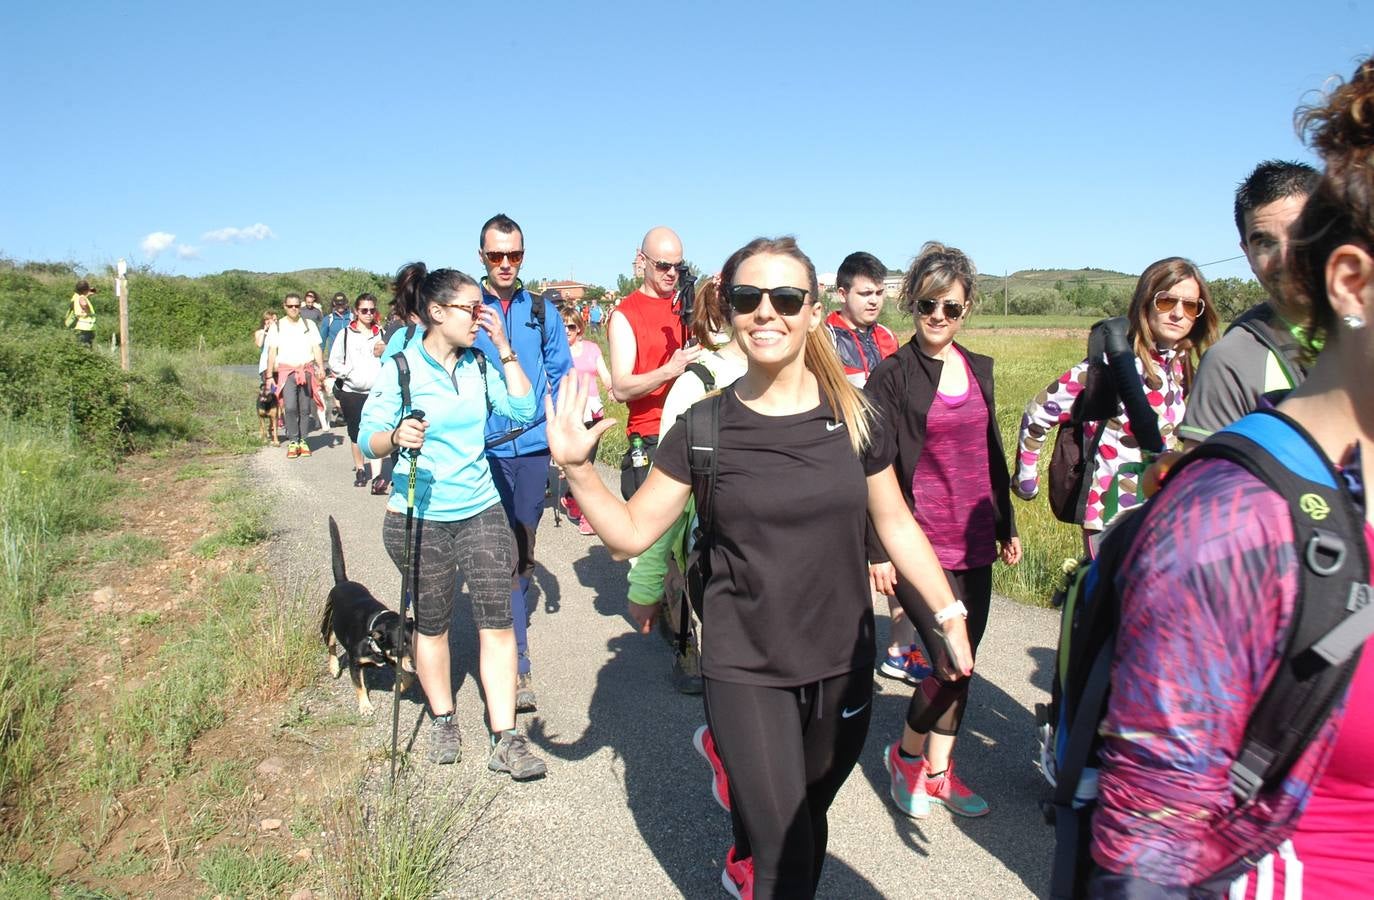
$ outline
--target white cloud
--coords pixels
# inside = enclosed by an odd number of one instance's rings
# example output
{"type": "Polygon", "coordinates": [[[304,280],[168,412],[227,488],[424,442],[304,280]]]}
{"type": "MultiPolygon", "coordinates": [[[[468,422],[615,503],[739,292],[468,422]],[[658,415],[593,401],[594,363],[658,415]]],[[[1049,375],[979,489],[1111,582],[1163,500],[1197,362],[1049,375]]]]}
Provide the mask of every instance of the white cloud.
{"type": "Polygon", "coordinates": [[[175,241],[175,234],[159,231],[148,234],[142,241],[140,247],[147,258],[152,259],[170,247],[175,241]]]}
{"type": "Polygon", "coordinates": [[[202,240],[210,242],[223,243],[241,243],[251,241],[259,241],[276,237],[270,228],[261,222],[244,228],[227,227],[208,232],[202,235],[202,240]]]}
{"type": "Polygon", "coordinates": [[[188,260],[200,258],[199,248],[186,244],[182,244],[177,247],[176,254],[179,259],[188,260]]]}

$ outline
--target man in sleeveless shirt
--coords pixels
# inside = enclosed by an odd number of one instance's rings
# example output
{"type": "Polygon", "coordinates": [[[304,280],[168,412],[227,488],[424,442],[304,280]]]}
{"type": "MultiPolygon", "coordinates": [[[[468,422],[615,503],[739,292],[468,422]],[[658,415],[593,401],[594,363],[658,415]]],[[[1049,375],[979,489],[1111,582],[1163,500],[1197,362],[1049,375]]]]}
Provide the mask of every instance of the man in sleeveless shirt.
{"type": "Polygon", "coordinates": [[[625,298],[610,316],[608,331],[612,395],[628,407],[626,430],[631,444],[621,464],[621,492],[627,501],[644,481],[657,444],[663,402],[673,381],[702,353],[698,346],[687,347],[685,329],[674,304],[684,252],[679,237],[668,227],[658,226],[646,233],[635,259],[636,270],[643,270],[644,284],[625,298]]]}

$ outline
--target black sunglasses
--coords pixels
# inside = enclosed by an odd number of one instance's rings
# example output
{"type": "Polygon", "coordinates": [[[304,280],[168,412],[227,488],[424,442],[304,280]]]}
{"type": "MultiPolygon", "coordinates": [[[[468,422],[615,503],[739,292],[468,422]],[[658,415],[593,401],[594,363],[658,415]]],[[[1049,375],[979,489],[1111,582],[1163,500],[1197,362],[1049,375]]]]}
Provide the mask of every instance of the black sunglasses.
{"type": "Polygon", "coordinates": [[[657,260],[647,256],[646,253],[645,258],[659,273],[666,273],[673,269],[681,266],[683,262],[672,262],[661,260],[657,260]]]}
{"type": "Polygon", "coordinates": [[[768,288],[740,284],[727,286],[726,295],[732,309],[735,313],[740,315],[752,313],[758,308],[764,295],[768,295],[774,311],[783,316],[797,315],[803,309],[809,290],[800,288],[787,286],[768,288]]]}
{"type": "Polygon", "coordinates": [[[965,309],[965,304],[951,300],[941,301],[933,299],[922,299],[917,301],[915,305],[918,313],[923,316],[932,315],[938,306],[943,306],[944,314],[947,319],[956,320],[963,316],[965,309]]]}

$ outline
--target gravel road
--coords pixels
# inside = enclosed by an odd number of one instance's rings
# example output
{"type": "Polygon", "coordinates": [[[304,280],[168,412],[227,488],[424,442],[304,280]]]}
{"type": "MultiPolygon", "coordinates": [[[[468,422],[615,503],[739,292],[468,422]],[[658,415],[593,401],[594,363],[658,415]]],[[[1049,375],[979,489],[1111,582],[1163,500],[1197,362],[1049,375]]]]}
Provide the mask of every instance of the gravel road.
{"type": "MultiPolygon", "coordinates": [[[[676,694],[669,683],[670,651],[662,639],[633,634],[625,610],[625,563],[614,562],[596,538],[582,535],[566,521],[556,528],[549,508],[540,526],[537,610],[529,633],[540,710],[520,719],[550,767],[546,779],[521,785],[485,771],[485,730],[476,676],[475,633],[464,596],[459,597],[452,636],[456,687],[465,754],[457,766],[435,768],[422,760],[426,737],[418,688],[402,698],[402,734],[419,732],[411,777],[437,802],[457,802],[473,787],[494,798],[463,845],[445,897],[726,897],[718,879],[731,838],[728,817],[711,798],[709,768],[691,747],[691,734],[703,720],[700,699],[676,694]]],[[[1033,707],[1049,685],[1056,615],[996,598],[958,753],[961,775],[989,801],[993,812],[983,819],[955,819],[940,809],[919,823],[896,813],[886,797],[889,782],[882,763],[883,747],[899,735],[910,691],[879,677],[873,728],[861,760],[830,811],[830,845],[819,895],[831,898],[1026,897],[1045,893],[1052,836],[1037,810],[1041,784],[1034,768],[1033,707]]],[[[350,576],[394,606],[400,577],[379,545],[384,499],[352,486],[351,460],[342,428],[312,436],[313,458],[288,462],[283,449],[265,448],[251,461],[257,485],[282,498],[274,518],[273,552],[279,577],[317,584],[322,604],[329,568],[326,516],[336,516],[343,538],[350,576]]],[[[357,727],[359,742],[380,748],[390,741],[390,678],[373,676],[374,721],[357,727]]],[[[321,653],[321,693],[342,712],[355,708],[349,679],[328,680],[321,653]]],[[[374,779],[384,776],[385,759],[374,753],[374,779]]],[[[886,631],[886,610],[880,611],[879,633],[886,631]]]]}

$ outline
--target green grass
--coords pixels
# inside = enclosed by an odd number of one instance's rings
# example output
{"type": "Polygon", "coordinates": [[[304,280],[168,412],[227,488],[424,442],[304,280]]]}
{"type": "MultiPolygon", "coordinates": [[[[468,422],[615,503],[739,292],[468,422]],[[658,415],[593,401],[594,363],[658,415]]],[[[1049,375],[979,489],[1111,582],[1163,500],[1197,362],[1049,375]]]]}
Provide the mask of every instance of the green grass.
{"type": "Polygon", "coordinates": [[[332,808],[325,876],[332,896],[344,900],[422,900],[445,892],[446,878],[461,843],[497,790],[488,782],[456,802],[448,798],[416,798],[397,791],[386,794],[377,805],[359,811],[358,790],[352,790],[339,797],[332,808]]]}
{"type": "Polygon", "coordinates": [[[267,525],[266,510],[261,497],[239,482],[229,488],[219,491],[211,497],[217,519],[222,527],[218,531],[199,540],[192,546],[192,553],[207,559],[215,557],[223,548],[252,546],[267,539],[271,535],[267,525]]]}
{"type": "Polygon", "coordinates": [[[167,551],[161,541],[134,534],[115,534],[100,542],[91,548],[90,555],[94,561],[120,561],[131,566],[136,566],[165,557],[167,551]]]}
{"type": "Polygon", "coordinates": [[[284,895],[284,889],[300,876],[304,868],[303,864],[288,859],[278,850],[269,847],[257,856],[239,847],[222,846],[211,852],[199,867],[198,876],[217,895],[235,898],[278,898],[284,895]]]}

